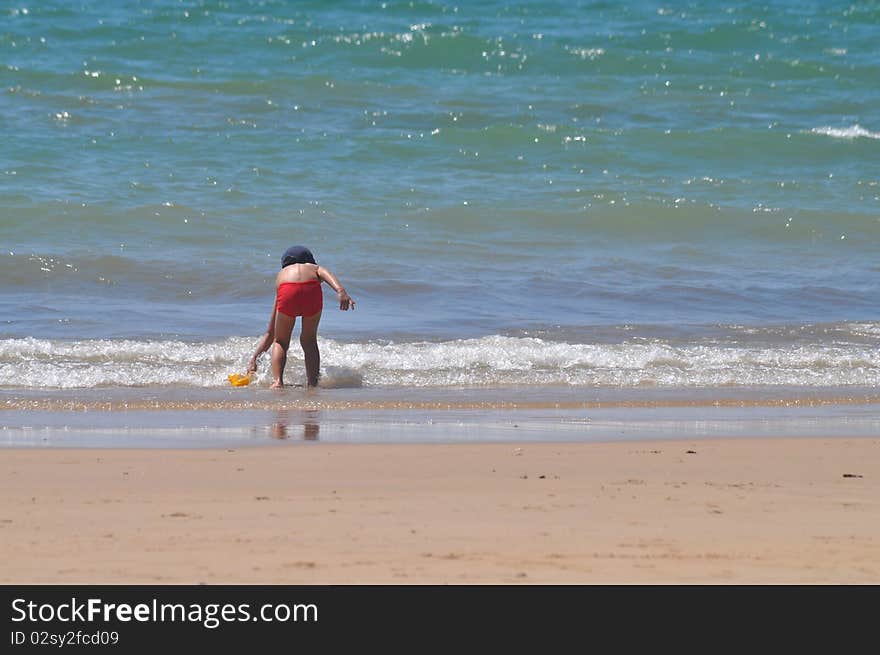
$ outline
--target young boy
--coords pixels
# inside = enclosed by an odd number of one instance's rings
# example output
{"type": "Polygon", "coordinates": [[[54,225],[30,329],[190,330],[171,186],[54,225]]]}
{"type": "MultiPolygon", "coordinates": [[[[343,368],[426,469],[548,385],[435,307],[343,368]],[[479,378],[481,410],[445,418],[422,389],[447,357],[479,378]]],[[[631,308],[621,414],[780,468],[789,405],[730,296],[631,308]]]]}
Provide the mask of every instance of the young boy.
{"type": "Polygon", "coordinates": [[[256,372],[258,356],[271,347],[272,388],[283,388],[283,376],[290,340],[297,315],[301,318],[300,342],[304,355],[308,387],[317,386],[320,373],[320,355],[317,342],[317,331],[323,307],[323,295],[321,282],[327,282],[338,294],[340,310],[355,309],[355,303],[335,276],[327,269],[317,264],[310,250],[302,246],[291,246],[282,257],[282,268],[276,277],[276,298],[266,332],[260,341],[247,367],[248,373],[256,372]]]}

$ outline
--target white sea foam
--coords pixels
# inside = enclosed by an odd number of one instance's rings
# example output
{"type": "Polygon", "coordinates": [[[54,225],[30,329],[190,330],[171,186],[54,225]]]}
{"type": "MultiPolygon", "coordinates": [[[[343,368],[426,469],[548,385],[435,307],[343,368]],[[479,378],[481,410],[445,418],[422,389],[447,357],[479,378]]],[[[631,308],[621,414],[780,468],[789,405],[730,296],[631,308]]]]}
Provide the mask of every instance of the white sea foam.
{"type": "Polygon", "coordinates": [[[849,332],[853,335],[857,336],[874,337],[872,338],[880,337],[880,324],[874,323],[851,323],[846,326],[849,332]]]}
{"type": "MultiPolygon", "coordinates": [[[[438,387],[527,385],[704,387],[766,385],[819,386],[839,385],[880,386],[880,351],[874,343],[819,342],[782,344],[713,342],[676,344],[660,341],[601,344],[557,342],[538,338],[495,336],[439,342],[381,342],[349,343],[322,338],[321,347],[325,387],[388,386],[438,387]]],[[[31,339],[0,339],[0,386],[10,388],[80,388],[165,385],[187,387],[222,387],[228,385],[227,374],[242,370],[253,346],[253,338],[233,338],[218,342],[189,343],[171,340],[95,340],[67,341],[31,339]]],[[[300,350],[295,345],[290,352],[287,380],[294,382],[304,375],[300,350]]],[[[256,387],[268,381],[268,361],[262,359],[256,387]]],[[[853,333],[874,334],[874,324],[853,324],[853,333]]]]}
{"type": "Polygon", "coordinates": [[[815,134],[820,134],[838,138],[849,139],[853,139],[861,137],[873,139],[880,139],[880,132],[872,132],[857,124],[852,126],[843,128],[838,128],[827,126],[812,128],[811,132],[815,134]]]}
{"type": "Polygon", "coordinates": [[[605,50],[602,48],[580,48],[566,47],[566,50],[570,53],[584,59],[594,60],[599,57],[605,54],[605,50]]]}

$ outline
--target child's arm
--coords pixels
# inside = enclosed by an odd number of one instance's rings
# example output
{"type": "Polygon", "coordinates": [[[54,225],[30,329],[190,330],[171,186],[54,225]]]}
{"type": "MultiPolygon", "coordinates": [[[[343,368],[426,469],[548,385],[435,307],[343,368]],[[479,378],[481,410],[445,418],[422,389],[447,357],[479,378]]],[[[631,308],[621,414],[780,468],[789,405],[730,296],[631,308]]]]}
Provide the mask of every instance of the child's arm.
{"type": "Polygon", "coordinates": [[[269,321],[267,329],[260,341],[258,342],[257,347],[247,366],[247,372],[250,373],[256,372],[257,368],[257,359],[259,355],[268,350],[274,341],[274,330],[276,314],[276,308],[273,304],[272,312],[269,321]]]}
{"type": "Polygon", "coordinates": [[[338,294],[340,306],[340,310],[344,311],[349,309],[354,310],[355,306],[355,302],[348,294],[342,285],[334,275],[327,269],[318,265],[317,274],[320,279],[328,283],[338,294]]]}

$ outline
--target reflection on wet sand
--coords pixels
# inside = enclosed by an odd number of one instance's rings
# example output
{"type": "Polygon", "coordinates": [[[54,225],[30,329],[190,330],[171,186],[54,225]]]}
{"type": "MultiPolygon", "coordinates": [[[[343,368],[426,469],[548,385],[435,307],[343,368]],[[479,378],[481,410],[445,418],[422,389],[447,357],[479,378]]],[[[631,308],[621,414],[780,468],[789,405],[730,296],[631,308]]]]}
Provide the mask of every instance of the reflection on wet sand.
{"type": "Polygon", "coordinates": [[[277,411],[275,421],[270,428],[270,433],[273,439],[284,440],[293,438],[297,432],[296,427],[302,426],[301,438],[306,441],[317,441],[319,437],[320,426],[319,423],[319,412],[315,410],[311,410],[295,411],[296,417],[301,419],[301,422],[294,420],[292,428],[291,421],[290,410],[282,409],[277,411]]]}

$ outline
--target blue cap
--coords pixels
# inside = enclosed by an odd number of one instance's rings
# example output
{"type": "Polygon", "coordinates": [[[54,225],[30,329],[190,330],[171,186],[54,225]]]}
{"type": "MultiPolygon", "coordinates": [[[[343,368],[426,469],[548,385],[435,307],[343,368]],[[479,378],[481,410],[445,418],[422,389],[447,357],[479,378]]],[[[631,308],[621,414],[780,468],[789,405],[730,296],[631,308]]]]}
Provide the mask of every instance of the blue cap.
{"type": "Polygon", "coordinates": [[[282,268],[292,264],[305,263],[316,264],[316,262],[313,255],[309,249],[300,245],[296,245],[288,248],[282,256],[282,268]]]}

